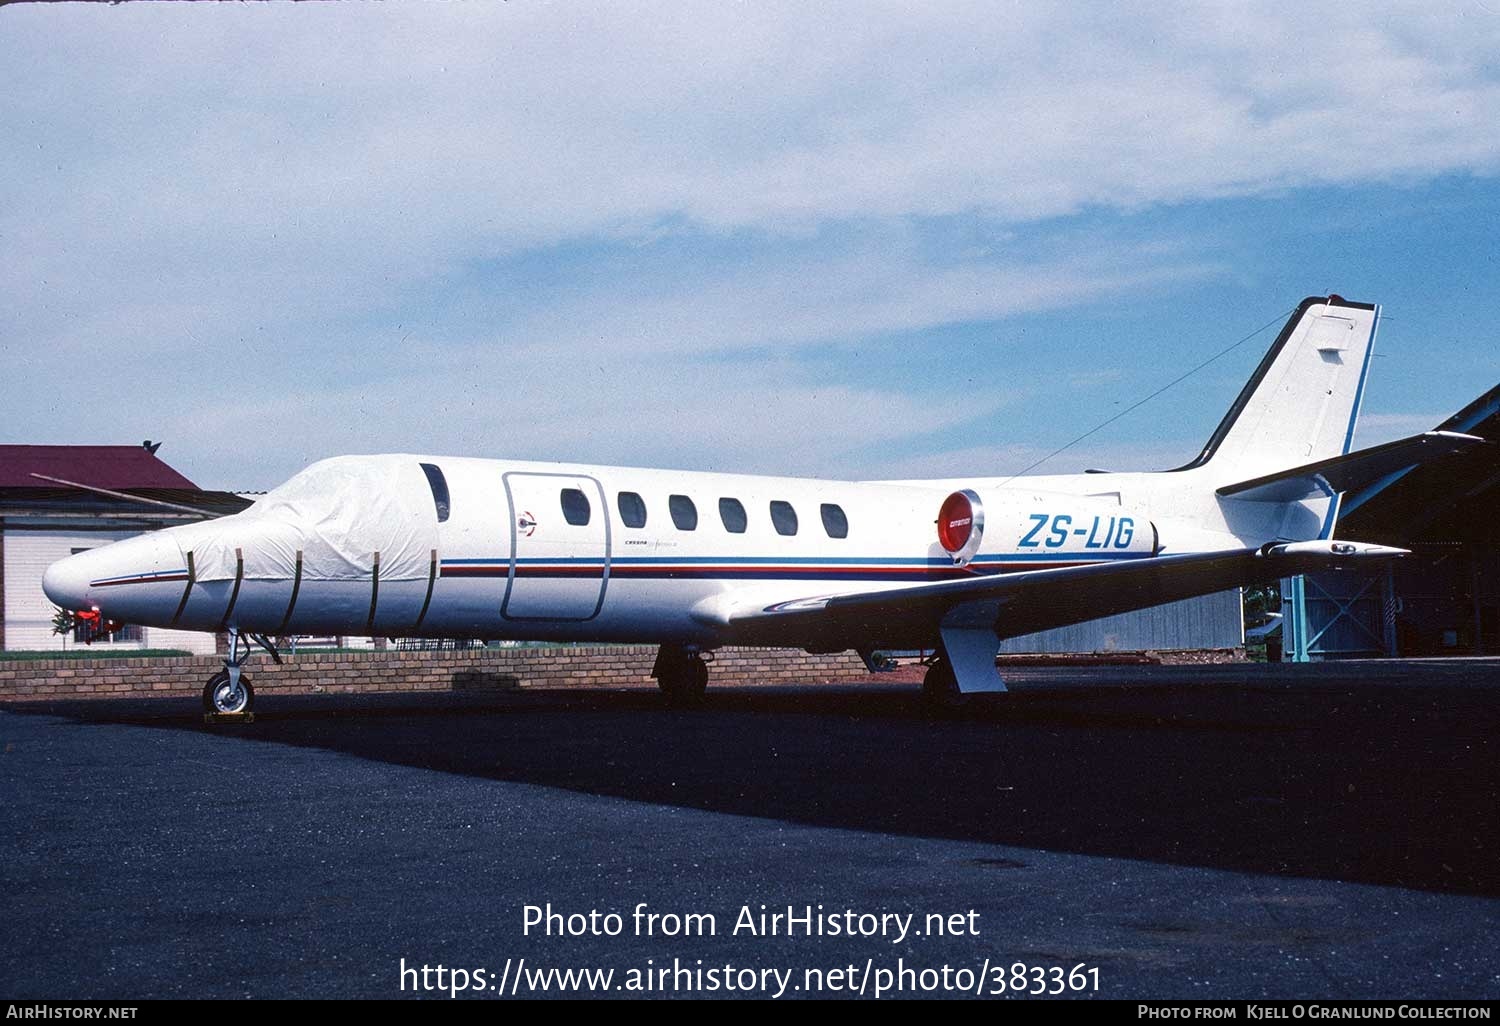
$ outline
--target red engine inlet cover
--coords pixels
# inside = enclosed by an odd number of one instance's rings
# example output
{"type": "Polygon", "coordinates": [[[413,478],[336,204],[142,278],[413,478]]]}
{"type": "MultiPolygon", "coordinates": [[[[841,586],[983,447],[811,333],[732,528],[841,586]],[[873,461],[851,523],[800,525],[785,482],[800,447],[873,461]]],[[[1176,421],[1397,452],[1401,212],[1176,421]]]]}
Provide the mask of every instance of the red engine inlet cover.
{"type": "Polygon", "coordinates": [[[964,492],[954,492],[945,499],[940,509],[938,520],[938,539],[943,548],[950,553],[955,553],[961,550],[969,541],[974,529],[974,511],[970,500],[964,492]]]}

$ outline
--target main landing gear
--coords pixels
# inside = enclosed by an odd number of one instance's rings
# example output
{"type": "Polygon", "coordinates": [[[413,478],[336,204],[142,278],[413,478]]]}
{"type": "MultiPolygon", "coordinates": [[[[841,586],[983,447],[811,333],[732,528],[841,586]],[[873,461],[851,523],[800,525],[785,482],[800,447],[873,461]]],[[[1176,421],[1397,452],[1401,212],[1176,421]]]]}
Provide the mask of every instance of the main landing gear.
{"type": "Polygon", "coordinates": [[[933,709],[950,709],[957,708],[965,704],[965,696],[959,688],[956,674],[949,660],[940,653],[935,653],[927,663],[927,669],[922,684],[922,696],[925,703],[933,709]]]}
{"type": "Polygon", "coordinates": [[[253,713],[254,691],[249,678],[243,671],[243,667],[253,652],[252,641],[262,646],[279,665],[281,660],[275,646],[263,635],[245,633],[231,626],[228,630],[229,655],[224,660],[224,669],[213,674],[207,682],[202,693],[203,708],[206,714],[217,716],[243,716],[253,713]]]}
{"type": "Polygon", "coordinates": [[[651,675],[657,679],[658,685],[670,704],[677,705],[691,705],[702,699],[706,691],[708,680],[708,668],[704,653],[696,649],[664,645],[659,650],[651,675]]]}

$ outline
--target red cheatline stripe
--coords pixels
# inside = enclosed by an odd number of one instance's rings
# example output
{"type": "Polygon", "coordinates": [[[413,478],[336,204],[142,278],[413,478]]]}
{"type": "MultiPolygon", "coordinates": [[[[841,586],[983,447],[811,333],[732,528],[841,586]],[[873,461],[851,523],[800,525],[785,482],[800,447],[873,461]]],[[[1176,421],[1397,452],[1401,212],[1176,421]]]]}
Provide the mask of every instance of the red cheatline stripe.
{"type": "Polygon", "coordinates": [[[91,582],[91,586],[98,587],[107,587],[140,583],[173,582],[185,581],[189,576],[185,573],[170,575],[157,576],[149,575],[143,575],[135,577],[91,582]]]}
{"type": "MultiPolygon", "coordinates": [[[[771,565],[764,564],[723,566],[666,564],[662,565],[611,565],[609,570],[611,578],[714,577],[755,578],[789,577],[826,579],[963,577],[975,574],[1049,569],[1088,564],[1090,560],[1050,563],[1019,562],[973,565],[969,568],[934,566],[851,567],[847,566],[771,565]]],[[[603,564],[591,566],[565,565],[551,566],[531,564],[517,567],[517,577],[596,577],[602,574],[603,564]]],[[[468,576],[506,576],[508,568],[498,567],[468,576]]]]}

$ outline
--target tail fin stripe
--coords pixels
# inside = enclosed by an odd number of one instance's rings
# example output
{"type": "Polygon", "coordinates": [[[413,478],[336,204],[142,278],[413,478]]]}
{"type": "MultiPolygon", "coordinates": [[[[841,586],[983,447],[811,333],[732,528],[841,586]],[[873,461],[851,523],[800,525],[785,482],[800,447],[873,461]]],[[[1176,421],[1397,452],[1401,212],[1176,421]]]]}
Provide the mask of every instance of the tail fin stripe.
{"type": "Polygon", "coordinates": [[[1376,306],[1358,383],[1354,402],[1350,417],[1343,448],[1346,453],[1351,450],[1354,433],[1361,408],[1373,350],[1373,342],[1379,324],[1380,312],[1376,306]]]}

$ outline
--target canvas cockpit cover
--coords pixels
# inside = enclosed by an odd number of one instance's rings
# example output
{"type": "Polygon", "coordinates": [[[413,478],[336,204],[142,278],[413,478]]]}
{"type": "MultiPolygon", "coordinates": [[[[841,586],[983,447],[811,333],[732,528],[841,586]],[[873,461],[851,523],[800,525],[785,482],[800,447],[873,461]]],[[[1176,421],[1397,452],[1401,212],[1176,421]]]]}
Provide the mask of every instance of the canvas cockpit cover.
{"type": "Polygon", "coordinates": [[[371,579],[378,551],[380,580],[427,579],[437,541],[436,513],[431,493],[417,456],[340,456],[315,463],[260,499],[243,513],[174,531],[184,552],[192,551],[198,581],[233,580],[237,573],[236,548],[242,553],[244,579],[293,579],[300,550],[303,579],[340,580],[371,579]]]}

